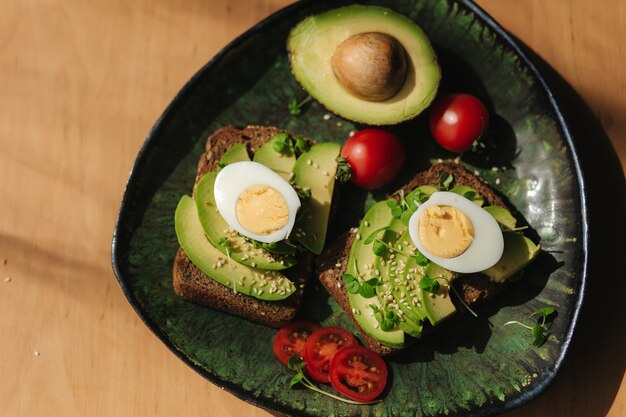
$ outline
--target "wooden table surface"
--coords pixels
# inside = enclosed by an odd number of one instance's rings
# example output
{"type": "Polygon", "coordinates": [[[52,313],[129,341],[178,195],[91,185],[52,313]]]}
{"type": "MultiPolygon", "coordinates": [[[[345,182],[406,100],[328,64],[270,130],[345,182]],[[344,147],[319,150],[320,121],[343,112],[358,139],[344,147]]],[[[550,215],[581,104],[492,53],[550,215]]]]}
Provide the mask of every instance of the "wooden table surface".
{"type": "MultiPolygon", "coordinates": [[[[264,416],[269,415],[210,384],[180,361],[147,329],[127,302],[110,268],[111,235],[124,186],[134,159],[153,123],[186,80],[232,39],[291,0],[244,0],[237,2],[210,0],[3,0],[0,9],[0,282],[0,416],[264,416]]],[[[601,122],[621,162],[626,167],[626,4],[623,0],[591,2],[587,0],[479,0],[479,5],[550,64],[582,97],[601,122]]],[[[544,395],[506,416],[626,416],[624,305],[614,294],[616,286],[583,310],[582,321],[561,372],[544,395]]],[[[611,276],[592,276],[596,286],[611,276]]]]}

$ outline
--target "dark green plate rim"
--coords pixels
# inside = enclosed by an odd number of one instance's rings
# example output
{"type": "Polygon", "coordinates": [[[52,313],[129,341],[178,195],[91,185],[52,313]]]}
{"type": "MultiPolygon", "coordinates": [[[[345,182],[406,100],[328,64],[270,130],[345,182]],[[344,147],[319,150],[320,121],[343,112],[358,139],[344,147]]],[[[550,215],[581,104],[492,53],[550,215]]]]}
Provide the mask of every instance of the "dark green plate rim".
{"type": "MultiPolygon", "coordinates": [[[[137,172],[141,171],[148,161],[148,156],[155,145],[154,139],[178,106],[193,89],[194,85],[232,49],[236,48],[247,40],[257,31],[315,4],[319,4],[320,0],[303,0],[280,10],[251,28],[230,43],[197,72],[191,78],[182,88],[153,126],[140,150],[130,173],[118,214],[112,241],[112,268],[123,291],[131,305],[142,320],[148,327],[176,356],[202,376],[221,388],[226,390],[242,400],[272,412],[289,413],[293,410],[283,410],[275,404],[243,393],[238,386],[226,380],[220,379],[208,374],[203,368],[190,361],[184,354],[176,348],[159,327],[149,316],[135,296],[121,271],[120,264],[123,260],[124,242],[128,242],[130,237],[125,226],[132,197],[137,183],[135,179],[137,172]]],[[[494,32],[517,56],[541,86],[558,122],[558,126],[569,149],[569,156],[578,186],[581,221],[581,261],[578,272],[580,283],[569,329],[561,345],[561,349],[552,367],[543,378],[537,381],[531,389],[500,404],[495,404],[468,411],[464,416],[469,417],[479,417],[493,415],[507,411],[525,404],[538,396],[552,383],[558,372],[568,351],[586,292],[587,282],[589,234],[585,179],[582,171],[578,153],[573,141],[571,130],[555,97],[552,87],[526,52],[523,44],[511,35],[480,7],[470,0],[456,0],[459,6],[471,12],[494,32]]],[[[331,5],[333,1],[324,1],[331,5]]]]}

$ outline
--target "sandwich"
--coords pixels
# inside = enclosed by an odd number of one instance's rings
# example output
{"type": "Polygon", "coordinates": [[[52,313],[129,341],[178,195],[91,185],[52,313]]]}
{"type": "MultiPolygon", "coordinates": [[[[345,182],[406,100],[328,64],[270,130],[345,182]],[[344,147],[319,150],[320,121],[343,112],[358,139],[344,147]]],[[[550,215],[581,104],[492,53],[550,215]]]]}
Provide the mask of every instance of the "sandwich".
{"type": "Polygon", "coordinates": [[[315,142],[273,127],[249,126],[242,129],[229,126],[219,129],[209,136],[199,161],[192,196],[182,196],[176,211],[175,224],[179,245],[173,267],[173,286],[175,293],[186,300],[248,319],[272,327],[279,327],[293,320],[301,304],[305,285],[312,272],[314,255],[322,253],[333,200],[335,176],[339,144],[315,142]]]}
{"type": "Polygon", "coordinates": [[[342,308],[360,332],[363,343],[382,356],[399,352],[460,312],[471,311],[473,306],[493,297],[529,263],[537,256],[540,247],[525,236],[502,198],[481,178],[472,174],[458,162],[441,162],[418,174],[385,201],[378,202],[366,213],[359,226],[343,234],[326,248],[315,269],[321,283],[342,308]]]}

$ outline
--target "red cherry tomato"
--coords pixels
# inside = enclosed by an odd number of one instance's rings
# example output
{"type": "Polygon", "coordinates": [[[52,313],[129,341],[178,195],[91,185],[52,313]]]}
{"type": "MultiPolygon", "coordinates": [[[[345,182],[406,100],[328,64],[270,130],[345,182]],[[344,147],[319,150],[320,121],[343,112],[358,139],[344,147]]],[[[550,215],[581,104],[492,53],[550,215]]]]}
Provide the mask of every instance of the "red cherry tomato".
{"type": "Polygon", "coordinates": [[[318,324],[306,321],[298,321],[290,323],[283,327],[276,333],[272,347],[274,355],[283,365],[287,366],[290,358],[292,355],[296,354],[302,357],[305,343],[308,338],[314,331],[320,327],[318,324]]]}
{"type": "Polygon", "coordinates": [[[431,110],[429,119],[431,132],[438,144],[444,148],[454,152],[463,152],[469,150],[476,139],[477,139],[487,130],[489,123],[489,114],[484,104],[477,98],[468,94],[450,94],[438,98],[433,105],[431,110]]]}
{"type": "Polygon", "coordinates": [[[331,361],[329,374],[331,385],[339,392],[347,397],[357,401],[363,402],[372,401],[382,393],[385,387],[387,380],[387,368],[385,363],[381,357],[373,351],[361,346],[351,346],[338,351],[331,361]]]}
{"type": "Polygon", "coordinates": [[[379,129],[366,129],[358,132],[348,139],[342,148],[341,157],[346,158],[352,170],[352,182],[359,187],[366,189],[374,189],[382,187],[390,183],[399,174],[405,159],[405,151],[402,142],[392,133],[379,129]]]}
{"type": "Polygon", "coordinates": [[[305,363],[307,372],[311,378],[319,382],[329,382],[329,378],[328,374],[330,361],[337,352],[346,347],[359,345],[357,341],[353,335],[342,328],[329,326],[330,327],[322,327],[314,331],[305,343],[303,356],[305,363]]]}

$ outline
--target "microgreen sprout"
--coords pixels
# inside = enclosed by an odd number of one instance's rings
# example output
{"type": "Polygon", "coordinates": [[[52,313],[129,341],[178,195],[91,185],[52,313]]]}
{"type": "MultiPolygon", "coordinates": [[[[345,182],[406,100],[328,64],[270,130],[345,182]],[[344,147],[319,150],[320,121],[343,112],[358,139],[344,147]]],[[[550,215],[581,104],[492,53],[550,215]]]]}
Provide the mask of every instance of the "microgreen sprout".
{"type": "Polygon", "coordinates": [[[420,279],[419,283],[419,287],[423,290],[427,292],[433,293],[437,293],[439,291],[440,287],[439,281],[436,279],[432,278],[427,275],[425,275],[420,279]]]}
{"type": "Polygon", "coordinates": [[[442,171],[439,177],[439,186],[440,190],[448,190],[454,179],[453,175],[451,173],[447,172],[443,172],[442,171]]]}
{"type": "Polygon", "coordinates": [[[345,283],[347,291],[352,294],[359,294],[365,298],[369,298],[373,297],[376,293],[375,289],[379,282],[378,278],[372,278],[368,280],[361,283],[353,275],[349,274],[344,274],[341,280],[345,283]]]}
{"type": "Polygon", "coordinates": [[[382,308],[377,308],[379,307],[373,304],[370,304],[369,308],[370,307],[374,313],[374,316],[379,323],[380,327],[383,331],[389,331],[393,329],[397,325],[399,321],[399,317],[395,311],[391,310],[386,311],[382,308]]]}
{"type": "Polygon", "coordinates": [[[299,102],[295,93],[290,100],[288,104],[288,110],[291,116],[296,116],[296,117],[300,115],[302,111],[303,106],[305,105],[312,100],[311,96],[306,96],[305,98],[300,101],[299,102]]]}
{"type": "Polygon", "coordinates": [[[288,365],[288,369],[296,372],[290,382],[290,388],[300,384],[312,390],[321,394],[349,404],[376,404],[382,401],[378,400],[369,402],[359,402],[347,399],[341,397],[325,391],[316,386],[304,373],[305,364],[301,357],[297,355],[292,355],[289,360],[288,365]]]}
{"type": "Polygon", "coordinates": [[[274,138],[273,149],[277,152],[282,153],[291,149],[292,144],[290,138],[290,136],[286,133],[282,132],[274,135],[273,140],[274,138]]]}
{"type": "Polygon", "coordinates": [[[351,167],[348,162],[347,158],[337,157],[336,160],[338,164],[336,172],[335,178],[342,183],[349,181],[352,175],[352,171],[351,167]]]}
{"type": "Polygon", "coordinates": [[[516,321],[511,321],[504,323],[502,327],[513,324],[518,325],[530,331],[533,339],[533,346],[538,347],[542,346],[547,341],[550,334],[550,329],[547,325],[548,321],[553,319],[553,315],[557,313],[556,309],[549,307],[545,307],[537,310],[530,314],[529,318],[538,316],[538,322],[532,326],[516,321]]]}

